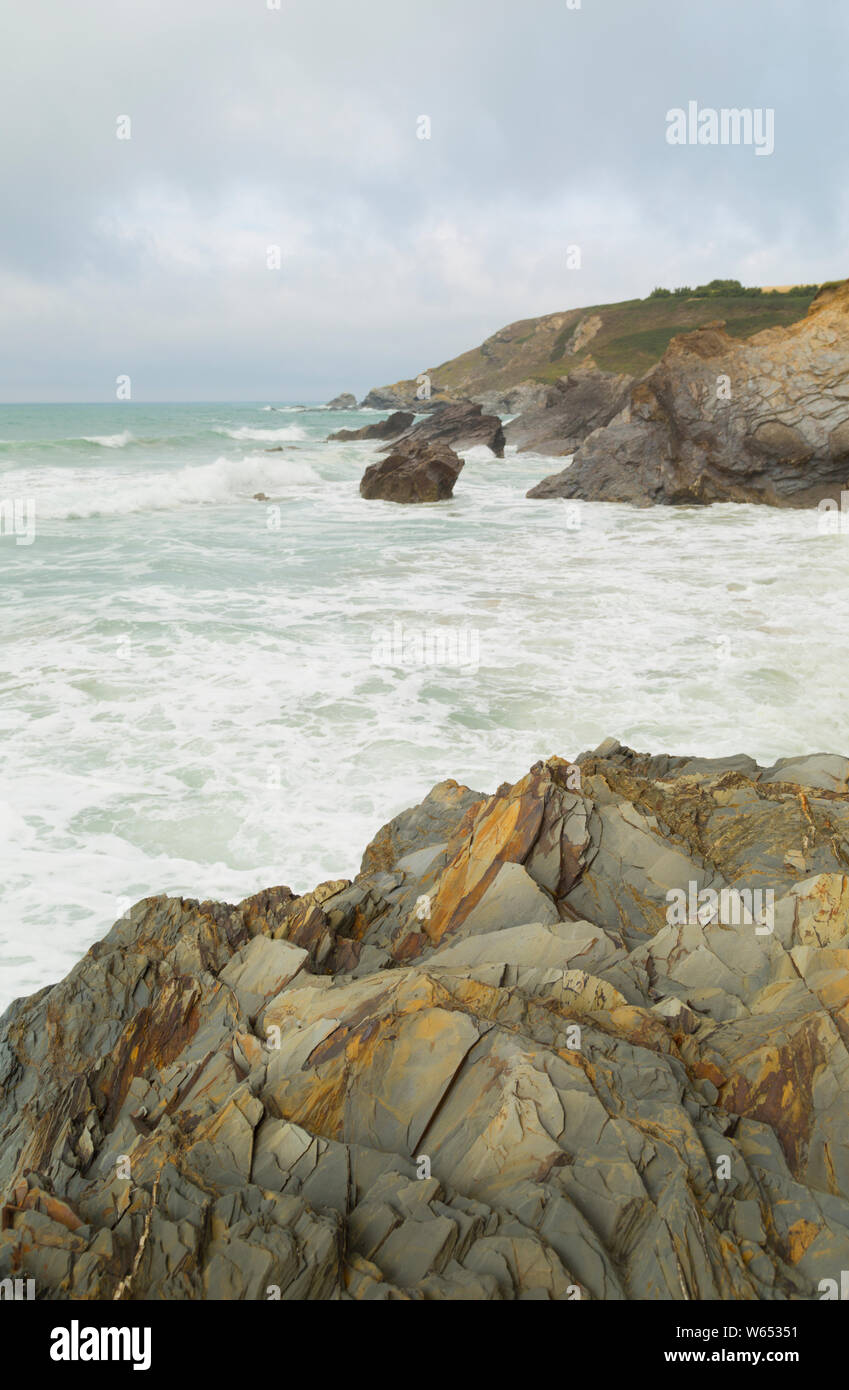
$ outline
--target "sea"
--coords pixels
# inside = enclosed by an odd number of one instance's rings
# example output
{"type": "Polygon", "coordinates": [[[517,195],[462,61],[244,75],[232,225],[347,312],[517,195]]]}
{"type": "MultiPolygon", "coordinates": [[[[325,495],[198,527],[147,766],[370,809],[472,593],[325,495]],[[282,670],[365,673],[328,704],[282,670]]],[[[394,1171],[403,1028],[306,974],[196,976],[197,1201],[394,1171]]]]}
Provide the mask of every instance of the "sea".
{"type": "Polygon", "coordinates": [[[126,401],[109,404],[0,406],[0,1006],[59,980],[136,900],[159,893],[236,902],[264,887],[287,883],[295,892],[357,873],[363,849],[381,825],[446,777],[489,792],[553,753],[570,759],[611,736],[638,750],[709,756],[749,753],[763,763],[807,752],[848,752],[849,537],[816,512],[739,505],[672,509],[525,499],[527,489],[563,463],[527,453],[469,450],[451,501],[411,507],[360,499],[357,483],[379,444],[326,442],[329,432],[381,419],[381,413],[279,402],[152,405],[126,401]]]}

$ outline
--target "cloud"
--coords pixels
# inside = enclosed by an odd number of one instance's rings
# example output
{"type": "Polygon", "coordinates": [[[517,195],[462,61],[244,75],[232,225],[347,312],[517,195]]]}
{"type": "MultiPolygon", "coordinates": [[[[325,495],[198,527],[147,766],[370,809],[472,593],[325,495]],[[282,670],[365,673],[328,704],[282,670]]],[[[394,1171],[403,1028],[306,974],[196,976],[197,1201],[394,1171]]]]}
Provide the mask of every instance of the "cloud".
{"type": "Polygon", "coordinates": [[[418,7],[377,0],[356,8],[340,0],[283,0],[278,12],[259,0],[181,0],[181,5],[87,0],[73,7],[50,0],[28,8],[20,0],[0,91],[0,175],[8,196],[0,237],[0,362],[6,399],[108,399],[117,374],[131,372],[137,399],[236,398],[321,399],[341,388],[359,390],[436,364],[518,317],[647,293],[655,283],[694,283],[718,274],[767,283],[830,278],[846,271],[847,187],[841,68],[849,21],[840,0],[822,0],[814,27],[802,0],[716,0],[708,7],[682,6],[674,0],[583,0],[580,11],[553,0],[520,6],[513,0],[434,0],[418,7]],[[665,112],[692,99],[703,105],[769,106],[775,109],[776,154],[756,160],[751,149],[671,147],[665,141],[665,112]],[[582,247],[581,272],[566,270],[566,246],[582,247]],[[417,139],[416,122],[423,113],[431,118],[431,140],[417,139]],[[131,118],[132,139],[116,139],[116,121],[131,118]],[[268,246],[280,246],[280,270],[268,269],[268,246]],[[815,91],[803,78],[810,63],[818,73],[815,91]]]}

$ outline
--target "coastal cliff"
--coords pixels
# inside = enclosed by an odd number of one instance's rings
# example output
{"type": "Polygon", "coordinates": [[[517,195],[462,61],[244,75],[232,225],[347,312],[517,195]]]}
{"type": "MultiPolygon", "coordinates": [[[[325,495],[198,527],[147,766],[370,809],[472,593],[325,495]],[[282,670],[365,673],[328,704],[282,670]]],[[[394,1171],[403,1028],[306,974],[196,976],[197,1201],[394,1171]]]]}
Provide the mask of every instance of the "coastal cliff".
{"type": "MultiPolygon", "coordinates": [[[[730,280],[673,293],[658,290],[646,298],[572,309],[514,322],[498,330],[477,347],[421,373],[429,380],[433,405],[446,400],[472,399],[486,410],[505,414],[543,405],[547,389],[577,368],[596,369],[606,373],[642,376],[657,363],[673,337],[722,317],[733,337],[744,338],[765,328],[789,325],[803,317],[816,292],[816,286],[796,286],[783,293],[744,288],[730,280]]],[[[360,404],[379,409],[426,409],[432,402],[422,401],[421,380],[415,377],[372,389],[360,404]]]]}
{"type": "Polygon", "coordinates": [[[580,446],[570,467],[535,486],[527,495],[636,503],[701,504],[719,501],[760,502],[776,506],[812,506],[825,498],[838,499],[849,478],[849,280],[820,292],[804,319],[785,328],[769,329],[744,342],[732,339],[721,322],[674,339],[657,367],[633,386],[623,410],[608,425],[593,432],[580,446]]]}
{"type": "Polygon", "coordinates": [[[359,875],[299,896],[277,885],[234,905],[159,897],[137,903],[59,984],[12,1005],[0,1022],[0,1276],[33,1278],[39,1298],[290,1299],[808,1299],[849,1264],[849,877],[849,759],[818,754],[762,768],[745,756],[711,761],[634,753],[612,740],[569,763],[554,757],[489,796],[448,781],[385,826],[366,849],[359,875]],[[767,911],[726,920],[723,892],[770,904],[767,911]]]}

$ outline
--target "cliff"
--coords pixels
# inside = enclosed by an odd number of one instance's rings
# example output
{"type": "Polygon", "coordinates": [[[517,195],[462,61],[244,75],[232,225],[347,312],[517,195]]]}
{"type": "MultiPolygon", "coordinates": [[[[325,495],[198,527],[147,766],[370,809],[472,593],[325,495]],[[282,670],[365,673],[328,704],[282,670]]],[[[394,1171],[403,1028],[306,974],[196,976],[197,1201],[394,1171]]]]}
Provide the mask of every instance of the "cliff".
{"type": "Polygon", "coordinates": [[[581,442],[571,466],[531,489],[529,497],[560,497],[651,504],[700,504],[721,501],[760,502],[778,506],[811,506],[828,497],[837,502],[849,476],[849,280],[821,290],[803,319],[788,326],[768,329],[745,341],[736,340],[721,321],[673,339],[659,364],[631,387],[621,412],[581,442]]]}
{"type": "MultiPolygon", "coordinates": [[[[479,400],[485,410],[509,413],[543,403],[545,389],[577,367],[596,368],[603,372],[641,376],[658,362],[673,337],[722,317],[731,336],[741,339],[768,327],[789,325],[804,315],[815,294],[814,287],[799,287],[787,293],[738,292],[724,294],[713,291],[590,306],[520,320],[497,331],[477,347],[427,370],[434,397],[479,400]]],[[[372,389],[362,403],[382,409],[420,408],[415,377],[372,389]]]]}

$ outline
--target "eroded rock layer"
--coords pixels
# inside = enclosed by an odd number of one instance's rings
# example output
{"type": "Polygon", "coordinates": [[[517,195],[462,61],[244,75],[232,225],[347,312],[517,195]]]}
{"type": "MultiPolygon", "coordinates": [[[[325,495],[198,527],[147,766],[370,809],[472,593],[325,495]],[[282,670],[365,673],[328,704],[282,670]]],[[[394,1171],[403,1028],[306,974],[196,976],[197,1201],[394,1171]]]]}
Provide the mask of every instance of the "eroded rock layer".
{"type": "Polygon", "coordinates": [[[673,339],[659,364],[631,388],[621,411],[582,442],[571,466],[536,485],[527,495],[534,498],[560,497],[651,505],[706,504],[725,501],[801,507],[831,499],[835,506],[849,480],[849,280],[820,292],[805,318],[787,327],[770,328],[744,341],[728,335],[721,321],[673,339]]]}
{"type": "Polygon", "coordinates": [[[487,796],[447,781],[378,832],[354,881],[328,882],[302,897],[275,886],[236,905],[153,897],[136,905],[60,984],[12,1005],[0,1023],[0,1277],[31,1277],[43,1298],[377,1299],[808,1299],[849,1263],[849,759],[821,755],[761,768],[745,756],[717,762],[637,754],[611,741],[572,764],[555,757],[487,796]],[[671,910],[670,901],[727,890],[773,897],[761,923],[671,910]]]}

